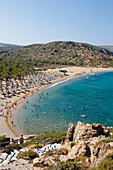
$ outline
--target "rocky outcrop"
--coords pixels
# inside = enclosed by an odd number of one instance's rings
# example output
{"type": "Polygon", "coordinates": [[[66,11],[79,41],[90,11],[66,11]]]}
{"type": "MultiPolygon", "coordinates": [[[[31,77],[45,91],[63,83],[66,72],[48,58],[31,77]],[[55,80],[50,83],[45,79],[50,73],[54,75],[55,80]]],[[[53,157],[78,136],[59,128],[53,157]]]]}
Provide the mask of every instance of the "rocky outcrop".
{"type": "Polygon", "coordinates": [[[86,125],[83,123],[79,121],[78,120],[77,126],[76,124],[75,128],[73,124],[69,124],[69,126],[65,142],[74,141],[75,143],[79,141],[80,140],[87,140],[94,137],[98,137],[99,135],[103,135],[107,136],[109,135],[109,131],[108,129],[104,127],[100,124],[93,123],[92,125],[87,123],[86,125]]]}
{"type": "Polygon", "coordinates": [[[76,155],[76,157],[83,156],[87,156],[88,154],[89,147],[88,146],[84,141],[80,141],[79,143],[74,145],[71,150],[68,154],[69,155],[76,155]]]}
{"type": "Polygon", "coordinates": [[[108,149],[111,149],[111,147],[113,152],[113,147],[110,146],[113,146],[113,142],[109,143],[104,143],[104,142],[100,144],[95,148],[94,147],[95,143],[99,142],[101,140],[106,139],[109,134],[109,128],[104,127],[100,124],[93,123],[92,125],[87,123],[88,124],[81,123],[83,122],[78,121],[77,126],[76,124],[75,128],[73,124],[70,124],[68,130],[66,139],[64,143],[72,141],[76,144],[71,148],[73,149],[69,150],[67,157],[66,156],[65,160],[69,160],[69,157],[72,157],[72,161],[75,157],[82,157],[86,156],[90,157],[90,159],[92,163],[93,166],[96,166],[98,162],[100,162],[105,154],[110,152],[112,151],[108,149]]]}
{"type": "Polygon", "coordinates": [[[108,143],[101,143],[103,144],[99,144],[94,150],[94,156],[99,157],[103,157],[104,155],[104,154],[108,151],[106,150],[110,148],[110,144],[108,143]]]}
{"type": "Polygon", "coordinates": [[[48,167],[49,165],[46,159],[44,160],[45,159],[35,158],[33,161],[33,167],[38,167],[43,168],[44,167],[48,167]]]}
{"type": "Polygon", "coordinates": [[[67,135],[65,141],[66,142],[73,141],[73,136],[74,130],[75,128],[73,124],[69,124],[69,129],[68,127],[67,135]]]}
{"type": "MultiPolygon", "coordinates": [[[[110,139],[112,138],[107,138],[107,137],[109,134],[109,128],[106,128],[99,124],[93,123],[92,125],[87,123],[86,125],[83,123],[79,121],[75,127],[74,126],[73,124],[69,124],[69,126],[65,142],[62,143],[62,145],[58,144],[57,143],[58,147],[56,148],[50,147],[48,151],[47,149],[43,154],[41,154],[39,158],[35,158],[32,165],[33,170],[37,169],[44,169],[48,167],[54,165],[52,166],[57,165],[58,162],[68,162],[72,161],[76,162],[77,161],[82,164],[87,165],[87,169],[91,166],[97,166],[98,163],[103,159],[105,155],[111,152],[113,152],[113,140],[110,139]]],[[[28,162],[28,166],[32,166],[30,165],[29,164],[30,160],[26,160],[22,165],[19,164],[19,166],[23,166],[26,168],[27,167],[26,162],[27,161],[28,162]]],[[[15,163],[12,162],[12,166],[15,166],[15,163]]],[[[19,161],[20,160],[16,160],[17,165],[19,161]]]]}
{"type": "Polygon", "coordinates": [[[103,159],[106,154],[108,154],[108,150],[110,149],[110,144],[108,143],[102,143],[100,144],[94,149],[92,157],[92,166],[97,166],[98,163],[103,159]]]}
{"type": "Polygon", "coordinates": [[[100,124],[93,123],[92,125],[92,129],[96,130],[98,133],[98,135],[103,135],[108,136],[109,134],[109,129],[104,127],[100,124]]]}

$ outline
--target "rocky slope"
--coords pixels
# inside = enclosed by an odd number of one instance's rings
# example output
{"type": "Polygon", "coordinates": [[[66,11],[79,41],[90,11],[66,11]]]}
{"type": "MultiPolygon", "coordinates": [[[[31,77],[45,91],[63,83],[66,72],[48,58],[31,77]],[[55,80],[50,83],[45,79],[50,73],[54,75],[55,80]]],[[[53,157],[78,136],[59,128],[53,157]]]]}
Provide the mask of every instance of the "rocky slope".
{"type": "MultiPolygon", "coordinates": [[[[43,169],[52,166],[52,169],[56,169],[54,168],[58,163],[63,162],[67,162],[65,166],[69,166],[71,165],[69,163],[71,160],[72,166],[77,166],[79,162],[81,166],[77,168],[80,169],[88,169],[89,167],[93,167],[97,166],[100,161],[109,153],[113,152],[113,140],[111,132],[112,128],[108,128],[104,127],[100,124],[93,123],[92,125],[87,123],[86,125],[79,121],[75,127],[73,124],[69,124],[69,126],[65,140],[65,141],[60,142],[62,143],[58,145],[59,147],[55,149],[50,149],[43,154],[33,160],[33,164],[30,164],[30,160],[27,156],[27,158],[23,157],[23,159],[28,159],[23,161],[17,160],[8,163],[10,168],[14,169],[16,166],[21,169],[26,168],[34,170],[37,169],[43,169]]],[[[7,165],[2,165],[1,168],[5,167],[5,168],[9,166],[7,165]]],[[[64,166],[65,165],[58,165],[60,166],[64,166]]]]}
{"type": "Polygon", "coordinates": [[[67,135],[65,141],[61,143],[62,145],[61,144],[62,153],[57,150],[56,150],[53,152],[51,151],[42,158],[38,158],[34,159],[33,164],[34,167],[42,167],[46,166],[55,165],[58,163],[56,162],[63,162],[61,161],[67,162],[71,162],[69,161],[76,162],[82,162],[82,164],[85,160],[85,165],[86,169],[93,166],[97,166],[98,163],[103,159],[105,155],[113,151],[113,141],[109,139],[108,138],[109,132],[109,128],[103,127],[102,125],[94,123],[92,125],[90,124],[86,124],[86,125],[81,122],[78,122],[75,128],[73,124],[70,124],[68,130],[67,135]],[[57,158],[57,161],[54,159],[57,158]]]}

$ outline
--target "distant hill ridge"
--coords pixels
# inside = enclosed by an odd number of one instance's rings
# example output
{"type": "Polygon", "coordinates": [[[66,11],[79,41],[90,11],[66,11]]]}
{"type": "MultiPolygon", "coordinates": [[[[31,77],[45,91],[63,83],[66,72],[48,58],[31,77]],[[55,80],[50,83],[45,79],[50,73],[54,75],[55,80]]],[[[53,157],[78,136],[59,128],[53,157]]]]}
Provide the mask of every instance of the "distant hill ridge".
{"type": "Polygon", "coordinates": [[[18,58],[32,60],[30,59],[34,59],[35,61],[35,66],[50,64],[61,64],[68,65],[87,66],[112,66],[113,64],[113,52],[107,50],[107,49],[96,46],[90,45],[90,44],[74,42],[70,41],[54,41],[56,42],[52,42],[45,44],[36,44],[20,47],[19,47],[16,49],[8,51],[7,50],[1,51],[1,57],[9,58],[18,59],[18,58]]]}
{"type": "Polygon", "coordinates": [[[34,68],[38,67],[38,69],[46,68],[51,67],[49,66],[55,67],[63,65],[68,65],[88,67],[113,67],[113,52],[101,47],[95,46],[88,44],[69,41],[54,41],[56,42],[52,42],[45,44],[35,44],[19,47],[21,46],[15,46],[1,47],[0,50],[0,77],[3,78],[13,77],[22,76],[27,73],[34,72],[34,68]]]}
{"type": "Polygon", "coordinates": [[[101,46],[99,47],[104,48],[108,50],[113,52],[113,46],[101,46]]]}
{"type": "Polygon", "coordinates": [[[13,44],[1,43],[0,41],[0,50],[13,50],[19,47],[21,46],[13,44]]]}

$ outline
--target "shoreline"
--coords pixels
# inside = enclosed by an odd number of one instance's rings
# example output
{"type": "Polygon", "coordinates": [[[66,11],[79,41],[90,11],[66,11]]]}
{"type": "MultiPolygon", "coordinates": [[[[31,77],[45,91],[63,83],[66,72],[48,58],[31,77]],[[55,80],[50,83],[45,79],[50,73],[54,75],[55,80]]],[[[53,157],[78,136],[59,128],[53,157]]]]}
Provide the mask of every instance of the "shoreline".
{"type": "MultiPolygon", "coordinates": [[[[11,122],[11,118],[9,117],[13,114],[11,113],[14,113],[14,108],[20,103],[36,91],[40,91],[43,87],[44,89],[47,88],[49,86],[53,85],[55,83],[70,79],[71,78],[75,78],[79,76],[87,75],[92,73],[103,72],[108,72],[113,71],[113,68],[94,68],[78,67],[74,66],[72,67],[65,67],[60,69],[58,68],[54,69],[54,70],[52,69],[46,70],[50,72],[51,70],[54,71],[63,69],[64,70],[68,70],[69,73],[69,76],[68,77],[64,77],[59,79],[53,80],[52,79],[51,84],[47,84],[39,86],[40,87],[35,87],[29,92],[28,93],[21,96],[16,100],[14,102],[13,101],[9,107],[8,111],[10,112],[5,120],[6,124],[7,125],[9,129],[6,129],[10,131],[14,134],[15,137],[19,137],[20,135],[15,129],[12,125],[11,122]],[[80,75],[75,76],[75,72],[77,71],[80,72],[84,70],[86,72],[80,75]],[[75,68],[75,71],[69,71],[70,70],[74,70],[75,68]],[[13,105],[14,107],[11,106],[13,105]]],[[[1,132],[0,134],[1,136],[1,132]]]]}
{"type": "MultiPolygon", "coordinates": [[[[71,78],[75,78],[73,77],[64,77],[64,78],[53,80],[49,86],[49,84],[40,86],[41,87],[36,87],[31,91],[27,94],[26,94],[18,99],[18,100],[11,104],[14,105],[14,103],[17,103],[14,108],[28,97],[37,91],[39,91],[43,89],[47,89],[45,88],[49,87],[54,84],[58,82],[59,82],[70,79],[71,78]]],[[[21,135],[14,129],[16,128],[12,127],[11,120],[10,116],[13,112],[14,114],[14,109],[11,108],[7,111],[11,111],[10,115],[8,115],[6,119],[6,122],[11,131],[15,134],[15,137],[19,137],[21,135]]]]}

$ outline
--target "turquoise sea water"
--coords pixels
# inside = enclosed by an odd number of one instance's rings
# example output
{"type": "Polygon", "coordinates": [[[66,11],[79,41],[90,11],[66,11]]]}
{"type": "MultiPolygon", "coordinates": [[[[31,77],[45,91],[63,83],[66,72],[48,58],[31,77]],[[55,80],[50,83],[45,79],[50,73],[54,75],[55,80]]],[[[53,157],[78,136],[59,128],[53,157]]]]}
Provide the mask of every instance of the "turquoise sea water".
{"type": "Polygon", "coordinates": [[[81,121],[85,123],[100,123],[105,126],[113,126],[113,72],[108,72],[104,73],[98,73],[95,75],[88,75],[75,78],[56,85],[53,85],[45,90],[42,95],[40,94],[37,92],[28,98],[28,104],[26,101],[19,106],[17,117],[17,122],[19,130],[25,134],[31,134],[43,132],[47,130],[66,131],[68,127],[69,123],[73,123],[75,125],[77,121],[81,121]],[[23,104],[27,106],[27,109],[23,108],[23,104]],[[85,115],[85,117],[80,117],[80,115],[85,115]],[[38,117],[35,116],[38,115],[38,117]]]}

